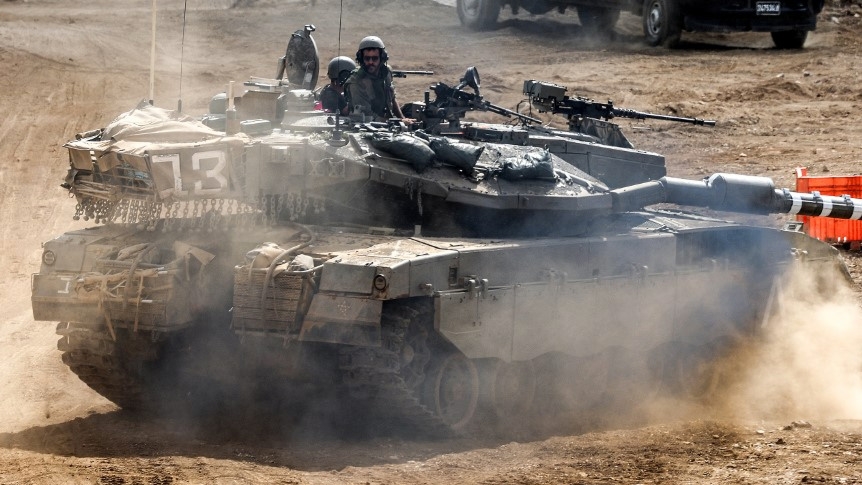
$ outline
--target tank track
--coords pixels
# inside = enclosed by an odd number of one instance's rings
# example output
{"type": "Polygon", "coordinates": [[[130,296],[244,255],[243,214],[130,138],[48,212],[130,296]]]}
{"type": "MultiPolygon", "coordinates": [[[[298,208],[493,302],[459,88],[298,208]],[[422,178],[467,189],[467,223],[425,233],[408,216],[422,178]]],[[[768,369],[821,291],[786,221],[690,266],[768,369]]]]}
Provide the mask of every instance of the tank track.
{"type": "Polygon", "coordinates": [[[384,309],[381,326],[381,344],[380,348],[347,347],[340,350],[339,363],[343,382],[347,387],[351,398],[363,403],[374,418],[385,420],[388,425],[397,424],[431,437],[446,437],[455,434],[454,430],[421,401],[421,391],[424,378],[422,372],[427,360],[417,359],[417,355],[408,344],[408,332],[420,331],[421,324],[430,318],[430,309],[420,302],[411,302],[406,304],[396,304],[384,309]],[[404,354],[411,354],[412,359],[404,359],[404,354]]]}
{"type": "Polygon", "coordinates": [[[140,352],[126,359],[121,358],[118,346],[105,326],[90,326],[68,322],[59,322],[56,331],[61,336],[57,345],[62,354],[62,360],[84,383],[103,396],[124,409],[140,410],[149,408],[153,403],[146,401],[145,380],[140,371],[129,370],[129,364],[140,363],[156,358],[156,350],[151,348],[140,352]]]}

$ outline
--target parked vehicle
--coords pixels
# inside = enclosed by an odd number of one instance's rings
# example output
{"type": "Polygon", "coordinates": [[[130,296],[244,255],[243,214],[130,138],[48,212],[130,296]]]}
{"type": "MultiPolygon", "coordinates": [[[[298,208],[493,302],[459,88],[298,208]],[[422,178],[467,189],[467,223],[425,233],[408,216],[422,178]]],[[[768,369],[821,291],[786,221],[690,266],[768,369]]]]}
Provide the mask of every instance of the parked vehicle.
{"type": "Polygon", "coordinates": [[[643,29],[646,42],[654,46],[674,47],[679,44],[682,32],[769,32],[777,48],[788,49],[802,48],[809,32],[816,29],[817,16],[824,7],[824,0],[723,0],[711,1],[689,0],[457,0],[456,9],[462,25],[475,30],[485,30],[495,27],[501,8],[508,5],[516,15],[522,9],[534,15],[541,15],[555,9],[562,12],[571,7],[575,8],[583,28],[595,32],[607,32],[614,28],[623,10],[642,17],[643,29]]]}

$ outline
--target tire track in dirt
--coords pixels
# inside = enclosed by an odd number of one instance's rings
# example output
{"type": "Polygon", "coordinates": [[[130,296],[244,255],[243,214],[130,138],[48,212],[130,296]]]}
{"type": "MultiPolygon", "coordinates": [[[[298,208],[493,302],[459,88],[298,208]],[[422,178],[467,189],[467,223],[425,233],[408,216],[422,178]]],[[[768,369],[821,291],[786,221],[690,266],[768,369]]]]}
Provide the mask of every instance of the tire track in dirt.
{"type": "Polygon", "coordinates": [[[0,418],[4,430],[20,429],[28,424],[51,422],[64,419],[69,413],[84,414],[93,409],[111,409],[107,402],[78,381],[59,359],[53,322],[33,322],[29,299],[29,276],[39,265],[42,242],[81,224],[71,220],[75,205],[59,186],[68,167],[67,155],[61,144],[84,127],[101,126],[108,114],[115,115],[118,111],[116,98],[93,106],[78,116],[70,117],[86,99],[95,99],[113,93],[103,74],[79,73],[47,57],[12,49],[1,49],[0,59],[9,69],[3,77],[5,89],[0,89],[0,103],[5,111],[0,127],[0,241],[0,265],[5,275],[0,281],[0,305],[4,310],[4,324],[0,325],[0,342],[4,343],[3,364],[0,368],[0,418]]]}

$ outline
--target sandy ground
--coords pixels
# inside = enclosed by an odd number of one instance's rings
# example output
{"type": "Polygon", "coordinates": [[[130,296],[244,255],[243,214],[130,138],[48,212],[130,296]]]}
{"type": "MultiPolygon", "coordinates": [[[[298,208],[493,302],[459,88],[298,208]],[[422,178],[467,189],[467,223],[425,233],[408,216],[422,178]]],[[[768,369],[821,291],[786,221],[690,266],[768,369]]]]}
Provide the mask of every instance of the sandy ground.
{"type": "MultiPolygon", "coordinates": [[[[314,436],[311,429],[276,435],[226,437],[164,420],[141,420],[122,412],[83,385],[59,360],[53,323],[33,321],[29,303],[29,278],[38,268],[41,242],[79,225],[71,219],[75,206],[59,186],[68,165],[62,143],[78,132],[102,126],[149,95],[150,1],[136,1],[2,0],[0,8],[0,265],[6,272],[0,286],[0,470],[0,484],[37,483],[163,484],[174,483],[487,483],[862,483],[862,404],[858,375],[843,375],[845,382],[809,375],[807,388],[794,379],[784,382],[781,394],[756,396],[750,401],[812,397],[818,405],[775,407],[663,409],[655,421],[623,422],[570,435],[519,441],[465,438],[440,442],[387,437],[354,442],[314,436]]],[[[313,22],[323,62],[340,53],[351,56],[359,39],[373,33],[385,38],[395,68],[435,70],[437,78],[454,84],[468,65],[478,66],[486,99],[508,108],[517,106],[523,79],[541,79],[565,85],[575,93],[646,111],[720,120],[716,129],[652,122],[620,122],[637,147],[667,154],[670,174],[691,178],[722,171],[771,176],[779,186],[794,187],[793,167],[808,166],[812,174],[856,174],[860,169],[862,117],[862,22],[859,4],[832,2],[803,51],[776,51],[765,34],[684,35],[681,49],[670,51],[643,46],[638,19],[625,14],[612,39],[586,39],[572,14],[538,18],[502,16],[498,30],[482,33],[463,32],[452,8],[427,0],[356,0],[345,2],[339,51],[339,1],[333,0],[191,0],[183,33],[183,2],[161,0],[155,104],[174,108],[181,97],[185,112],[202,113],[210,96],[232,80],[273,76],[291,31],[313,22]]],[[[811,345],[797,376],[837,355],[843,364],[854,364],[860,353],[858,300],[825,309],[813,301],[804,310],[838,325],[817,333],[827,337],[822,346],[811,345]]],[[[425,77],[398,81],[400,100],[420,99],[430,81],[425,77]]],[[[858,255],[844,253],[855,275],[858,255]]]]}

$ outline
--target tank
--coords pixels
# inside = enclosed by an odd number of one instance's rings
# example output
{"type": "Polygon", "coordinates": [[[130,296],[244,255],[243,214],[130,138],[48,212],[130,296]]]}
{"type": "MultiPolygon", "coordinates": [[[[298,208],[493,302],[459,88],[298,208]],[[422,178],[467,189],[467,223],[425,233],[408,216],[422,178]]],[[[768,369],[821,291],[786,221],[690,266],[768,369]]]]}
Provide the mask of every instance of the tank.
{"type": "Polygon", "coordinates": [[[566,95],[565,87],[534,80],[524,82],[524,91],[536,111],[565,115],[568,129],[544,127],[536,117],[493,105],[479,94],[479,75],[472,67],[458,84],[436,83],[422,100],[404,107],[415,122],[376,123],[314,111],[313,88],[301,72],[283,72],[319,64],[308,28],[291,38],[308,57],[287,53],[277,79],[251,79],[240,94],[216,95],[207,114],[198,119],[143,103],[105,126],[67,141],[69,171],[62,185],[76,200],[74,217],[92,221],[92,227],[71,231],[44,243],[40,270],[31,281],[34,319],[56,322],[62,360],[86,384],[124,409],[157,412],[214,401],[246,402],[251,408],[275,397],[335,405],[343,415],[391,428],[438,435],[490,429],[485,422],[509,426],[532,415],[587,413],[629,405],[661,387],[686,396],[700,396],[712,381],[704,366],[756,333],[770,313],[780,284],[792,269],[818,270],[842,267],[836,250],[800,232],[725,220],[685,211],[673,204],[747,213],[783,213],[859,219],[862,200],[777,190],[770,179],[728,173],[694,181],[668,177],[663,156],[634,148],[611,118],[659,116],[566,95]],[[471,111],[493,112],[509,119],[508,125],[466,121],[471,111]]]}

